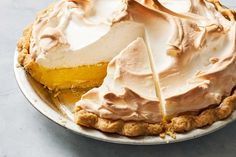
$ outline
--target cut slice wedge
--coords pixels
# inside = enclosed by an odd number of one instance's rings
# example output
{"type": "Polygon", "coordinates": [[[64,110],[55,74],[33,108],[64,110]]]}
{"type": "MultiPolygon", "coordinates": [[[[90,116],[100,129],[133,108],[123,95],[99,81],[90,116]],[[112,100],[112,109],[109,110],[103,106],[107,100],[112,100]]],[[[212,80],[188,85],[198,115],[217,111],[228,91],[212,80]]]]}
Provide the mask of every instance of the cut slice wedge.
{"type": "Polygon", "coordinates": [[[153,75],[153,79],[155,87],[156,95],[159,100],[160,100],[160,104],[162,112],[163,118],[162,118],[165,123],[166,119],[165,121],[166,110],[165,105],[165,100],[162,94],[161,87],[160,88],[160,83],[157,67],[155,65],[156,60],[153,59],[155,59],[153,55],[153,51],[150,45],[150,42],[149,37],[146,31],[145,32],[145,38],[144,38],[146,42],[147,49],[149,57],[150,66],[152,70],[153,75]]]}
{"type": "Polygon", "coordinates": [[[172,26],[174,22],[175,22],[173,18],[170,17],[162,12],[155,11],[145,7],[134,1],[129,5],[129,12],[131,13],[132,17],[135,21],[139,23],[143,23],[145,30],[145,37],[144,37],[148,50],[149,57],[151,66],[153,73],[154,83],[155,81],[156,96],[160,99],[161,107],[162,107],[163,119],[165,122],[166,108],[165,103],[165,99],[162,91],[161,84],[159,77],[160,71],[167,68],[171,63],[172,59],[166,52],[167,47],[168,49],[168,43],[170,39],[170,37],[173,31],[173,27],[172,26]]]}
{"type": "Polygon", "coordinates": [[[148,50],[143,39],[142,38],[138,38],[130,44],[118,55],[108,64],[107,75],[103,83],[99,88],[95,88],[83,95],[81,100],[76,104],[83,109],[97,114],[102,118],[106,118],[115,120],[120,119],[130,121],[143,121],[153,123],[162,122],[162,109],[160,105],[160,99],[156,96],[155,83],[153,77],[153,73],[150,62],[149,57],[148,50]]]}
{"type": "Polygon", "coordinates": [[[151,66],[150,59],[147,46],[142,38],[138,38],[130,44],[108,64],[107,75],[103,83],[99,88],[95,88],[87,92],[76,105],[75,123],[89,127],[93,127],[106,132],[114,132],[128,136],[134,136],[148,134],[156,135],[162,131],[163,127],[161,124],[163,119],[163,114],[161,104],[156,92],[155,85],[156,84],[151,66]]]}

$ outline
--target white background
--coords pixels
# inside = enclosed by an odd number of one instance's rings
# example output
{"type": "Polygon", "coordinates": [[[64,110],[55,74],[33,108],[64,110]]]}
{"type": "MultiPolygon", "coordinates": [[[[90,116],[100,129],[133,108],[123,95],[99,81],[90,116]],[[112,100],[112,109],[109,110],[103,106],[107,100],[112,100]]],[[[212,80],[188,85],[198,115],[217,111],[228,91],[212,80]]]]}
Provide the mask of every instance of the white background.
{"type": "MultiPolygon", "coordinates": [[[[77,135],[57,125],[50,121],[33,108],[27,101],[21,93],[15,81],[13,70],[13,58],[16,41],[25,25],[32,21],[37,11],[46,7],[52,0],[1,0],[0,3],[0,157],[77,157],[99,157],[110,156],[114,157],[118,156],[143,157],[153,156],[174,157],[190,156],[197,157],[236,157],[236,122],[232,123],[228,126],[214,133],[197,139],[185,142],[167,145],[151,146],[134,146],[111,144],[90,139],[77,135]]],[[[222,0],[226,6],[230,6],[236,8],[236,0],[222,0]]]]}

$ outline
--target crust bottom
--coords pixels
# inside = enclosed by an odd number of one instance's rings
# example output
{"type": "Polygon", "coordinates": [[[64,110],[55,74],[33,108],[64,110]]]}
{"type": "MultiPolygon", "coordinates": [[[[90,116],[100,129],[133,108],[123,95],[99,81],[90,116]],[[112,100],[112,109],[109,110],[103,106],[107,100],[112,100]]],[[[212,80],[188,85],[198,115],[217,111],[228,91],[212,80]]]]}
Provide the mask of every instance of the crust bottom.
{"type": "Polygon", "coordinates": [[[230,96],[225,98],[221,104],[218,107],[214,108],[207,109],[203,111],[198,115],[184,115],[172,118],[169,124],[167,124],[167,129],[170,131],[176,132],[180,133],[190,131],[196,128],[200,128],[205,126],[210,125],[217,121],[225,119],[229,117],[235,109],[236,107],[236,89],[233,94],[230,96]]]}
{"type": "Polygon", "coordinates": [[[159,135],[168,134],[175,138],[174,133],[181,133],[193,130],[193,129],[200,128],[205,126],[210,125],[217,121],[225,119],[230,116],[235,109],[236,99],[236,89],[232,95],[224,99],[222,103],[217,107],[209,109],[203,110],[200,114],[196,115],[184,115],[172,118],[169,122],[165,123],[154,123],[154,124],[143,122],[126,121],[120,120],[113,120],[102,118],[95,114],[90,112],[88,112],[79,107],[76,107],[75,112],[74,121],[78,124],[90,128],[94,128],[106,132],[111,133],[115,133],[126,136],[130,136],[153,135],[159,135]]]}
{"type": "Polygon", "coordinates": [[[158,135],[163,132],[164,129],[164,125],[157,123],[156,124],[152,124],[144,122],[137,122],[131,121],[127,122],[122,120],[112,120],[101,118],[95,114],[82,110],[79,108],[75,109],[77,110],[75,114],[75,122],[80,125],[90,128],[94,128],[100,130],[104,132],[113,133],[115,133],[126,136],[131,136],[150,135],[158,135]]]}

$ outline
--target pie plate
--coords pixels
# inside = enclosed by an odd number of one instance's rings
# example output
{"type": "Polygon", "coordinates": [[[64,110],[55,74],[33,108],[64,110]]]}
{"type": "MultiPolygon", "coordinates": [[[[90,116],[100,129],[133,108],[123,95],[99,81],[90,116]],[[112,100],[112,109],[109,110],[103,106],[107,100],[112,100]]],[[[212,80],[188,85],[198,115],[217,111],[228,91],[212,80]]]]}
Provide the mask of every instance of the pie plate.
{"type": "Polygon", "coordinates": [[[176,134],[176,140],[168,136],[164,139],[156,136],[144,136],[132,138],[127,137],[114,134],[110,134],[101,132],[97,130],[85,128],[78,125],[73,122],[73,114],[72,110],[73,106],[65,104],[59,101],[55,101],[55,98],[53,98],[48,90],[34,80],[26,73],[22,67],[19,67],[17,60],[17,56],[18,52],[16,50],[14,60],[14,70],[17,82],[22,92],[34,108],[36,109],[45,116],[54,122],[65,128],[70,130],[78,134],[91,138],[98,140],[114,143],[136,145],[151,145],[164,144],[184,141],[196,138],[213,132],[223,127],[232,122],[236,119],[236,111],[230,117],[225,120],[216,122],[210,126],[198,129],[182,134],[176,134]]]}

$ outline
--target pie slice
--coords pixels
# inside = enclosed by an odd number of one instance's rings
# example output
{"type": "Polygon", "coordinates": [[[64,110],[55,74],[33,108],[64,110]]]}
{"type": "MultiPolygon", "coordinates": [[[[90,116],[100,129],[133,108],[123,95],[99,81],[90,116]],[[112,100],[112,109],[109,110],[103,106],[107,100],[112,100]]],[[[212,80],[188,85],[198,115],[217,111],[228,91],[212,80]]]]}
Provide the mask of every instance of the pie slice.
{"type": "Polygon", "coordinates": [[[110,132],[115,132],[129,136],[133,136],[143,134],[159,134],[162,129],[160,123],[162,120],[162,111],[158,97],[156,96],[155,85],[153,77],[153,73],[150,65],[148,52],[144,41],[142,38],[138,38],[130,44],[108,64],[107,75],[103,83],[99,88],[95,88],[87,92],[76,105],[77,106],[75,116],[76,123],[89,127],[94,127],[103,131],[110,132]]]}

